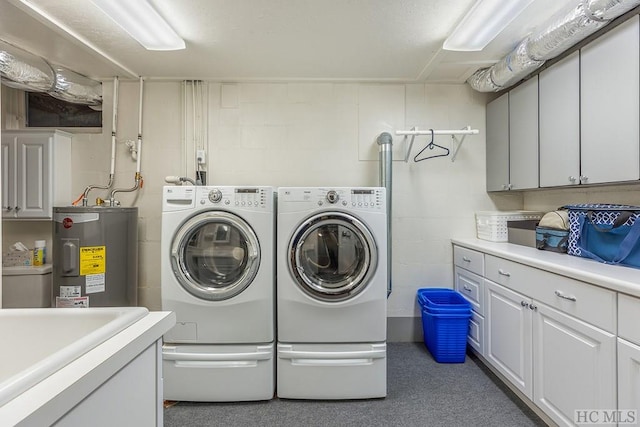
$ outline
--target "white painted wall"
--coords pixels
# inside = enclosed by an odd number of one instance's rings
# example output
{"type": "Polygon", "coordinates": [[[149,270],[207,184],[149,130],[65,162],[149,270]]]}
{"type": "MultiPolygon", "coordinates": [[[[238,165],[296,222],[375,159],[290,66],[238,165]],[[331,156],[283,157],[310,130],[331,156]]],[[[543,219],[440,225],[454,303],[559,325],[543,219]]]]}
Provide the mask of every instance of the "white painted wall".
{"type": "MultiPolygon", "coordinates": [[[[485,193],[485,143],[484,139],[485,97],[462,85],[439,86],[418,84],[266,83],[211,83],[209,87],[209,152],[208,183],[224,185],[235,184],[285,186],[377,186],[379,182],[376,138],[382,130],[392,132],[417,126],[421,128],[454,129],[470,125],[481,130],[480,136],[468,136],[454,163],[448,158],[438,158],[417,163],[394,161],[393,226],[393,292],[389,301],[388,315],[394,317],[420,316],[414,299],[418,287],[433,286],[449,287],[452,283],[451,236],[475,237],[474,212],[478,210],[513,209],[522,207],[522,196],[518,194],[490,197],[485,193]]],[[[401,137],[394,137],[396,158],[402,159],[407,146],[401,137]]],[[[425,136],[415,140],[414,155],[428,142],[425,136]]],[[[440,145],[451,146],[450,136],[436,139],[440,145]]]]}
{"type": "MultiPolygon", "coordinates": [[[[550,190],[489,196],[485,191],[485,97],[464,85],[309,83],[209,83],[208,88],[208,183],[214,185],[333,186],[378,186],[378,165],[375,138],[380,132],[416,126],[420,128],[453,129],[469,125],[480,130],[480,135],[467,137],[454,163],[448,157],[408,163],[396,160],[393,165],[393,293],[389,300],[388,317],[419,317],[415,299],[416,290],[423,286],[452,286],[452,259],[450,237],[475,237],[474,212],[480,210],[540,209],[551,210],[565,203],[587,201],[631,202],[638,197],[638,186],[622,186],[584,190],[550,190]]],[[[126,207],[134,203],[139,207],[139,303],[153,310],[161,308],[160,275],[161,191],[166,175],[193,175],[191,137],[187,137],[183,148],[183,126],[190,130],[191,119],[183,120],[181,82],[151,82],[145,82],[143,129],[142,173],[145,187],[135,195],[122,193],[118,197],[126,207]]],[[[80,194],[86,185],[105,183],[109,170],[111,117],[111,84],[105,82],[104,126],[102,134],[77,134],[73,141],[73,194],[80,194]]],[[[121,82],[118,135],[116,187],[131,187],[136,165],[124,148],[124,140],[137,138],[138,82],[121,82]]],[[[5,221],[3,228],[3,250],[18,239],[27,243],[44,237],[51,239],[51,222],[20,223],[5,221]]],[[[404,157],[405,143],[402,138],[393,136],[397,158],[404,157]]],[[[412,158],[428,141],[425,136],[415,140],[412,158]]],[[[440,136],[435,140],[439,145],[450,146],[450,137],[440,136]]],[[[107,197],[107,193],[95,191],[89,197],[107,197]]]]}

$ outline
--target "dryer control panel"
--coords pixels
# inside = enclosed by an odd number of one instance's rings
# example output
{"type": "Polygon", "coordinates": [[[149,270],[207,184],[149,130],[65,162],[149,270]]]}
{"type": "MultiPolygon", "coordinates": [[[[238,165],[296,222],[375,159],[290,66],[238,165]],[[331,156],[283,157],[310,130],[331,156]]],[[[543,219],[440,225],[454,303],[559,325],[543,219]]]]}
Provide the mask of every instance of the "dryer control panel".
{"type": "Polygon", "coordinates": [[[364,187],[360,188],[283,188],[279,193],[281,200],[289,202],[303,202],[310,203],[318,207],[330,208],[331,207],[367,209],[384,209],[385,203],[385,189],[380,187],[364,187]]]}
{"type": "Polygon", "coordinates": [[[262,209],[266,209],[270,207],[272,203],[272,191],[271,187],[252,187],[204,186],[202,187],[197,187],[196,202],[198,206],[215,206],[241,208],[262,209]]]}

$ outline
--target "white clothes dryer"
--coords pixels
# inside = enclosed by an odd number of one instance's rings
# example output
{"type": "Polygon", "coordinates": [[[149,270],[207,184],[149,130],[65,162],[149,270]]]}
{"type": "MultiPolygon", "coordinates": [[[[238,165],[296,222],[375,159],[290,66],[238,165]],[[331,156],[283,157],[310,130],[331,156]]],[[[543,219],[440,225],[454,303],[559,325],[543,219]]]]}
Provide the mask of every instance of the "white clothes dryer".
{"type": "Polygon", "coordinates": [[[278,397],[308,399],[346,399],[386,397],[387,220],[385,188],[278,188],[277,241],[277,383],[278,397]]]}
{"type": "Polygon", "coordinates": [[[161,273],[162,309],[176,312],[177,325],[164,335],[163,355],[164,397],[169,400],[222,401],[267,400],[273,397],[275,386],[274,361],[275,319],[275,268],[274,264],[275,226],[274,190],[270,187],[165,186],[163,190],[163,203],[160,269],[161,273]]]}

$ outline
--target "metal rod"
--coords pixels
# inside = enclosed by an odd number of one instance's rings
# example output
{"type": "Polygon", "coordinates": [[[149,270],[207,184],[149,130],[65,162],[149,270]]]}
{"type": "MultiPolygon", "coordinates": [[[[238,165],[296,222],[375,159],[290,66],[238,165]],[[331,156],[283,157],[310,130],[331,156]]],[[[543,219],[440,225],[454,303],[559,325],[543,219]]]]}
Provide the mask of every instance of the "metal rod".
{"type": "MultiPolygon", "coordinates": [[[[435,135],[472,135],[479,134],[479,129],[461,129],[463,130],[457,129],[459,130],[434,130],[433,133],[435,135]]],[[[401,136],[406,135],[404,136],[413,135],[430,135],[432,134],[431,130],[411,130],[407,131],[395,131],[395,134],[401,136]]]]}
{"type": "Polygon", "coordinates": [[[387,297],[389,297],[392,291],[392,232],[391,228],[392,218],[392,135],[384,131],[378,136],[377,141],[379,148],[379,168],[380,186],[385,187],[386,197],[387,229],[387,297]]]}

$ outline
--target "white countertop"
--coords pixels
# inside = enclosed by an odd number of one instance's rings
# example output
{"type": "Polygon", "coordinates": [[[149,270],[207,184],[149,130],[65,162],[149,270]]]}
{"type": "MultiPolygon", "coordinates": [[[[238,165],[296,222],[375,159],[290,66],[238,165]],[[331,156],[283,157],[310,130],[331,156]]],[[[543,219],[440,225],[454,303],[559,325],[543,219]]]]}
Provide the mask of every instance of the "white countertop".
{"type": "Polygon", "coordinates": [[[616,291],[640,297],[640,269],[622,266],[607,265],[590,259],[552,252],[504,242],[493,242],[477,239],[452,239],[453,244],[475,250],[554,273],[572,278],[595,285],[616,291]]]}

